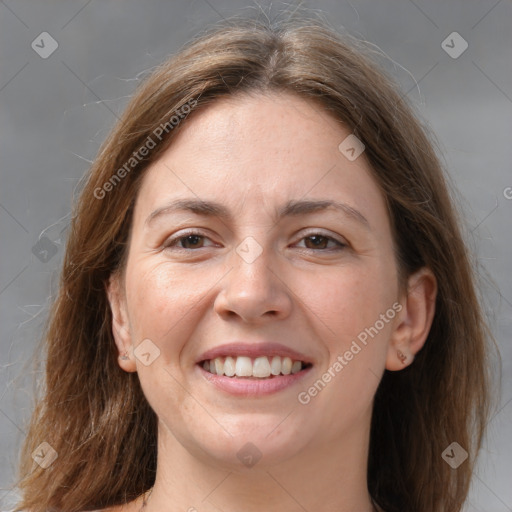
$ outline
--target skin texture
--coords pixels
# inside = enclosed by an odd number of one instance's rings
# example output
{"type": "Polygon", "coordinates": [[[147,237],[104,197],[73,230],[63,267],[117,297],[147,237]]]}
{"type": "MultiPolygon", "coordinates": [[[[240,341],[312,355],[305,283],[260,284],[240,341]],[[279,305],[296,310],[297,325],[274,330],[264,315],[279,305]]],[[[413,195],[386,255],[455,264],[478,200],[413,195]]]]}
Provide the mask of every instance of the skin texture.
{"type": "MultiPolygon", "coordinates": [[[[125,273],[112,276],[108,289],[113,315],[113,330],[119,353],[129,357],[118,362],[124,371],[137,372],[147,399],[158,416],[158,467],[155,487],[144,510],[152,512],[170,510],[231,511],[372,511],[366,484],[366,464],[373,397],[385,367],[396,372],[409,365],[425,342],[434,312],[436,284],[432,273],[425,268],[409,278],[408,291],[399,288],[389,219],[383,197],[372,176],[364,154],[350,162],[337,147],[351,132],[312,102],[284,93],[222,98],[187,121],[165,154],[146,171],[136,203],[125,273]],[[204,378],[195,363],[206,350],[234,340],[245,342],[276,341],[308,355],[314,363],[309,374],[289,388],[265,397],[236,397],[220,391],[204,378]],[[361,349],[305,406],[297,398],[325,373],[367,327],[373,326],[397,302],[402,308],[361,349]],[[369,226],[333,209],[277,219],[274,213],[289,200],[326,199],[340,201],[359,211],[367,219],[369,226]],[[232,219],[202,216],[189,212],[174,212],[145,221],[153,211],[180,197],[221,202],[231,213],[232,219]],[[148,367],[134,355],[135,347],[148,338],[161,352],[148,367]],[[261,452],[261,459],[251,469],[242,465],[236,454],[249,441],[261,452]],[[262,248],[262,254],[249,264],[235,250],[249,236],[262,248]],[[174,247],[165,247],[170,237],[188,235],[189,228],[205,238],[176,241],[174,247]],[[311,235],[331,237],[346,245],[327,239],[312,241],[311,235]]],[[[141,509],[141,499],[113,510],[134,511],[141,509]]]]}

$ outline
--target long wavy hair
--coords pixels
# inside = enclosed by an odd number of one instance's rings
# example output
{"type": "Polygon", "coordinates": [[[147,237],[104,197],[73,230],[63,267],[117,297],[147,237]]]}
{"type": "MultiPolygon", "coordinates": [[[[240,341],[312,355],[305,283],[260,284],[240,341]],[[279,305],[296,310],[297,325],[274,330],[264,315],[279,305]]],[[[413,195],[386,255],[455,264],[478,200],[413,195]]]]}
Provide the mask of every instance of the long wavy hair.
{"type": "MultiPolygon", "coordinates": [[[[385,371],[374,400],[370,440],[367,481],[371,497],[387,512],[460,512],[467,495],[477,453],[480,447],[489,410],[490,387],[488,353],[491,337],[484,318],[473,263],[463,238],[461,223],[451,191],[430,136],[394,82],[381,70],[367,46],[330,28],[326,22],[304,17],[276,23],[251,19],[231,19],[200,34],[143,80],[118,122],[101,147],[74,206],[58,295],[53,303],[42,347],[45,354],[45,375],[20,456],[18,487],[22,494],[17,509],[34,512],[91,510],[126,503],[151,488],[156,475],[157,419],[143,393],[136,373],[126,373],[119,368],[106,291],[107,278],[124,265],[134,203],[144,171],[168,148],[178,130],[200,110],[224,96],[245,93],[287,92],[314,102],[348,127],[365,145],[365,155],[386,202],[392,226],[397,266],[402,280],[425,265],[436,275],[438,286],[435,315],[428,339],[410,367],[398,372],[385,371]],[[454,440],[470,454],[468,459],[454,471],[443,459],[442,453],[454,440]],[[56,460],[44,469],[31,456],[41,443],[48,443],[57,454],[56,460]],[[140,152],[151,137],[154,146],[147,152],[140,152]]],[[[56,454],[45,444],[46,453],[56,454]]]]}

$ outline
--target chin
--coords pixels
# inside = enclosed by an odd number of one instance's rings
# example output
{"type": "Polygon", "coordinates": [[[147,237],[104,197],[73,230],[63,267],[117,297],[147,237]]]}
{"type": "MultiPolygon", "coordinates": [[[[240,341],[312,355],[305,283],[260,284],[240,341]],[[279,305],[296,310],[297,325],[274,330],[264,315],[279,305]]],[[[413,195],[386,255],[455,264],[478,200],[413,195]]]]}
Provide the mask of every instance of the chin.
{"type": "Polygon", "coordinates": [[[287,415],[272,416],[251,414],[231,422],[227,429],[231,435],[224,431],[220,434],[218,429],[208,432],[204,432],[200,439],[195,440],[203,453],[207,453],[215,462],[227,470],[241,472],[256,467],[260,469],[272,467],[296,456],[309,444],[309,440],[303,428],[299,428],[298,423],[292,423],[291,418],[283,420],[287,415]]]}

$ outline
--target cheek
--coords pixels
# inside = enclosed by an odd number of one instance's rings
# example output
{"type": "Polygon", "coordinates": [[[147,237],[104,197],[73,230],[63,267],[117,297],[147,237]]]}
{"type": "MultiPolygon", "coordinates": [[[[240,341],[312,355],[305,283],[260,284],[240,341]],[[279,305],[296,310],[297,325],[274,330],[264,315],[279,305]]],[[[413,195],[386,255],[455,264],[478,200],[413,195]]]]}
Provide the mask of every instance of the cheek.
{"type": "Polygon", "coordinates": [[[320,370],[300,389],[299,404],[309,403],[311,408],[322,412],[323,423],[329,425],[330,435],[336,438],[341,432],[369,412],[384,367],[388,341],[392,328],[392,323],[395,313],[391,308],[394,302],[393,284],[385,278],[378,268],[373,272],[357,272],[353,267],[345,272],[338,272],[322,279],[315,280],[315,286],[310,288],[307,294],[310,311],[309,315],[316,327],[316,333],[325,347],[328,355],[320,370]],[[385,315],[385,321],[381,319],[381,315],[385,315]],[[386,317],[387,310],[392,311],[386,317]]]}
{"type": "Polygon", "coordinates": [[[135,337],[135,344],[140,339],[149,338],[155,341],[164,353],[179,348],[177,344],[169,345],[168,340],[176,340],[184,339],[183,334],[195,324],[191,319],[195,308],[204,298],[212,279],[200,272],[189,273],[172,269],[171,265],[166,262],[149,265],[138,262],[132,266],[132,271],[126,281],[130,320],[132,332],[135,337]]]}
{"type": "MultiPolygon", "coordinates": [[[[297,284],[301,289],[300,294],[308,308],[314,315],[310,315],[325,336],[325,342],[332,349],[340,350],[358,336],[364,329],[374,325],[380,317],[393,303],[396,296],[396,289],[392,271],[380,265],[370,266],[352,266],[342,267],[335,270],[331,268],[325,275],[319,274],[305,277],[302,282],[297,284]]],[[[382,331],[389,332],[388,323],[382,331]]]]}
{"type": "Polygon", "coordinates": [[[392,304],[396,305],[397,285],[393,268],[388,265],[377,264],[373,267],[366,267],[364,271],[358,272],[351,268],[348,272],[340,273],[335,281],[325,280],[325,289],[328,290],[323,301],[323,320],[330,328],[326,343],[329,353],[329,363],[322,371],[327,383],[324,389],[318,379],[307,392],[310,396],[317,395],[323,403],[334,425],[346,421],[347,410],[352,415],[362,414],[370,407],[384,367],[388,343],[396,313],[392,304]]]}
{"type": "Polygon", "coordinates": [[[144,394],[152,407],[160,417],[165,417],[167,410],[179,411],[179,417],[186,418],[195,411],[194,402],[183,385],[183,369],[180,365],[180,356],[184,347],[193,334],[196,324],[195,311],[211,285],[211,276],[196,271],[192,273],[188,272],[178,271],[167,262],[150,262],[139,259],[128,264],[126,279],[126,287],[133,345],[137,347],[142,340],[150,339],[158,348],[160,354],[147,366],[137,359],[137,371],[144,394]]]}

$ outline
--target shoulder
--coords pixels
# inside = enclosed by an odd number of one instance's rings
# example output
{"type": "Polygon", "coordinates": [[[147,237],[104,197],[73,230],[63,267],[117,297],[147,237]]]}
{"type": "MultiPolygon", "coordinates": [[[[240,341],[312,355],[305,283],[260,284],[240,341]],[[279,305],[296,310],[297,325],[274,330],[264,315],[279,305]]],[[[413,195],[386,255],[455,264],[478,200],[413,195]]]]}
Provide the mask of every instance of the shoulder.
{"type": "Polygon", "coordinates": [[[137,500],[133,501],[123,505],[117,505],[110,507],[102,509],[98,509],[93,511],[87,511],[90,512],[138,512],[139,508],[137,506],[137,500]]]}
{"type": "MultiPolygon", "coordinates": [[[[117,506],[93,510],[83,511],[86,512],[133,512],[133,509],[128,507],[127,505],[119,505],[117,506]]],[[[10,510],[0,510],[0,512],[13,512],[16,510],[14,509],[10,510]]],[[[23,510],[20,512],[31,512],[28,510],[23,510]]]]}
{"type": "Polygon", "coordinates": [[[127,509],[122,507],[123,506],[115,506],[106,508],[101,509],[97,509],[88,511],[82,511],[85,512],[128,512],[128,510],[127,509]]]}
{"type": "MultiPolygon", "coordinates": [[[[123,505],[117,505],[101,509],[92,510],[84,511],[82,512],[138,512],[140,508],[137,505],[137,499],[131,502],[123,505]]],[[[0,510],[0,512],[15,512],[15,508],[7,510],[0,510]]],[[[30,510],[23,510],[20,512],[30,512],[30,510]]],[[[11,503],[7,506],[17,506],[11,503]]]]}
{"type": "Polygon", "coordinates": [[[125,512],[126,508],[123,509],[122,506],[113,506],[115,507],[110,507],[102,509],[98,509],[88,512],[125,512]]]}

